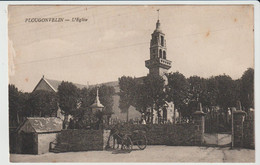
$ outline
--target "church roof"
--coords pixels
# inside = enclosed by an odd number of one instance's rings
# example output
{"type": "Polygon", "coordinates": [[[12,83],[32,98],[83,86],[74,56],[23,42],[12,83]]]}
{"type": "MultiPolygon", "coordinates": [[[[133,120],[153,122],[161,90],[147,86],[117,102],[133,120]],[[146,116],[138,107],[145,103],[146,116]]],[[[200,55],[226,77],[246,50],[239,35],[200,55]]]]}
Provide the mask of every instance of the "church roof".
{"type": "MultiPolygon", "coordinates": [[[[96,86],[97,85],[103,85],[110,86],[114,87],[115,91],[115,93],[119,93],[120,92],[119,85],[118,81],[110,81],[112,82],[108,82],[94,85],[85,85],[74,83],[73,83],[76,87],[80,89],[87,88],[91,88],[96,86]]],[[[56,92],[58,91],[58,86],[63,82],[59,80],[48,79],[44,77],[42,77],[42,78],[38,84],[43,80],[44,81],[49,85],[52,90],[56,92]]],[[[136,78],[136,80],[138,83],[142,83],[144,77],[138,77],[140,78],[136,78]]],[[[34,90],[36,89],[38,85],[37,85],[34,90]]]]}
{"type": "MultiPolygon", "coordinates": [[[[56,80],[47,79],[46,78],[44,79],[48,81],[47,82],[57,91],[58,90],[58,86],[62,83],[62,81],[56,80]]],[[[80,84],[74,83],[73,84],[78,88],[83,89],[84,87],[86,88],[89,86],[80,84]]]]}
{"type": "MultiPolygon", "coordinates": [[[[74,83],[73,83],[77,88],[81,89],[90,87],[91,88],[97,85],[102,85],[111,86],[115,88],[115,91],[116,93],[119,92],[119,86],[118,81],[111,81],[113,82],[101,83],[103,84],[89,85],[85,85],[74,83]]],[[[63,82],[59,80],[48,79],[43,77],[40,81],[39,84],[42,80],[44,81],[51,87],[49,88],[53,88],[51,89],[56,92],[58,91],[58,86],[63,82]]],[[[38,85],[37,85],[34,90],[36,89],[38,85]]]]}

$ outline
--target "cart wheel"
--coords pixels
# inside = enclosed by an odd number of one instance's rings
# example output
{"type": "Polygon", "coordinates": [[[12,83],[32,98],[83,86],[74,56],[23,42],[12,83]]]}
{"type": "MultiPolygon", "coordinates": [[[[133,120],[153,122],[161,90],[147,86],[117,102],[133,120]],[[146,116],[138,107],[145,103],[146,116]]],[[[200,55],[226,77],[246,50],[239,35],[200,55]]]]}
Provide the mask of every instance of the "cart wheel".
{"type": "Polygon", "coordinates": [[[133,144],[131,138],[127,136],[123,141],[122,144],[122,149],[125,150],[131,151],[133,148],[133,144]]]}
{"type": "Polygon", "coordinates": [[[140,135],[140,136],[137,141],[137,144],[139,149],[144,150],[146,148],[147,144],[147,140],[145,135],[140,135]]]}

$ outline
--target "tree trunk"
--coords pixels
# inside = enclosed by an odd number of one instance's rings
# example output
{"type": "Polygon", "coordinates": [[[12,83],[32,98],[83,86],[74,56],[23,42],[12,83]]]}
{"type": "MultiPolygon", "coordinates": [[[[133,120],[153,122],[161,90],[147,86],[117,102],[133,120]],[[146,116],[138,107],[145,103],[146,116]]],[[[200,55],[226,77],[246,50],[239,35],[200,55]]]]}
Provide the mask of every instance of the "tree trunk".
{"type": "Polygon", "coordinates": [[[67,124],[68,126],[67,122],[68,124],[68,115],[66,113],[64,116],[63,127],[63,129],[67,129],[67,124]]]}

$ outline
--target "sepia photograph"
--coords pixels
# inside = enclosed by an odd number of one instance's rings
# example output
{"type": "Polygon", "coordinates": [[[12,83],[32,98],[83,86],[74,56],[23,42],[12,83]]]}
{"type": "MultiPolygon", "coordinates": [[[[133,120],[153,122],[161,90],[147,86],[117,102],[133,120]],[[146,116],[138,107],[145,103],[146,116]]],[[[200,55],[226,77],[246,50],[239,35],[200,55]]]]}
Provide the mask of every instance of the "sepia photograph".
{"type": "Polygon", "coordinates": [[[120,4],[116,5],[72,4],[30,4],[24,5],[10,4],[7,11],[8,21],[8,99],[9,161],[13,163],[30,163],[39,162],[44,163],[83,162],[109,162],[140,163],[144,162],[193,163],[255,163],[255,85],[254,81],[255,59],[255,6],[251,4],[144,4],[132,5],[120,4]]]}

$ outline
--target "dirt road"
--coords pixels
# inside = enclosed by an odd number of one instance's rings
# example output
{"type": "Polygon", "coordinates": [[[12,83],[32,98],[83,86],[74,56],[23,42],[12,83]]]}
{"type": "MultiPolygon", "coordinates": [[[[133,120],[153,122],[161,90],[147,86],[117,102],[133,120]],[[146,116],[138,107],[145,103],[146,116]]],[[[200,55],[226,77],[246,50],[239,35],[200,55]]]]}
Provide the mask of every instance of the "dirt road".
{"type": "Polygon", "coordinates": [[[187,146],[147,146],[146,150],[140,150],[136,149],[129,153],[118,150],[108,151],[95,151],[81,152],[77,152],[57,153],[59,154],[52,153],[48,153],[40,155],[30,155],[10,154],[10,162],[255,162],[255,150],[243,149],[238,149],[230,150],[230,148],[207,147],[187,146]]]}

